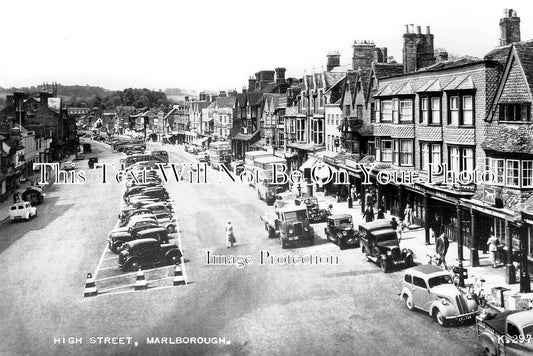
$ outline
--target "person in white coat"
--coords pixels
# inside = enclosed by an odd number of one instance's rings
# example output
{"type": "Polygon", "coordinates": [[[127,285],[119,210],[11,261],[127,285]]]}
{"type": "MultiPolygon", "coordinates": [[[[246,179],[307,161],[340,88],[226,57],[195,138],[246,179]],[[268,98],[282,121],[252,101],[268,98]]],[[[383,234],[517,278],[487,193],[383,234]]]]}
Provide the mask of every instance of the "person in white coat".
{"type": "Polygon", "coordinates": [[[225,230],[227,243],[227,248],[233,247],[236,242],[236,240],[234,236],[234,232],[233,227],[230,220],[228,220],[225,226],[225,230]]]}

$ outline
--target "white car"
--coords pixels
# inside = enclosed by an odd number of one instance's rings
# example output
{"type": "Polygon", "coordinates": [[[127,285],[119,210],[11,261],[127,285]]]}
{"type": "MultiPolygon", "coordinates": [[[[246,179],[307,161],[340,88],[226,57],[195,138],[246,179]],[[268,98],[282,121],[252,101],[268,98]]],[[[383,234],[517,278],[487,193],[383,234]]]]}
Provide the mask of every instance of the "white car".
{"type": "Polygon", "coordinates": [[[21,202],[11,205],[10,210],[10,220],[12,221],[17,220],[21,220],[23,219],[27,221],[31,218],[36,216],[37,214],[37,210],[36,208],[31,206],[30,202],[21,202]]]}

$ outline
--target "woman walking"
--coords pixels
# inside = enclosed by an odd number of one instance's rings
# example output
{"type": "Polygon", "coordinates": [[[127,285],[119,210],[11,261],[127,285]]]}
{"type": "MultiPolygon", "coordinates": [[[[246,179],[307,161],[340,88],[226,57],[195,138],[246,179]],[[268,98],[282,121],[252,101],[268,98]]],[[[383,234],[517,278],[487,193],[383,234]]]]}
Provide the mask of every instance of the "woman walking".
{"type": "Polygon", "coordinates": [[[490,257],[492,263],[492,267],[495,268],[497,267],[496,260],[496,253],[498,249],[499,242],[497,238],[497,237],[494,236],[492,229],[491,230],[491,235],[487,242],[487,245],[489,245],[489,249],[490,257]]]}
{"type": "Polygon", "coordinates": [[[233,247],[233,246],[236,242],[234,235],[233,227],[230,220],[228,220],[225,226],[225,229],[227,241],[227,248],[233,247]]]}

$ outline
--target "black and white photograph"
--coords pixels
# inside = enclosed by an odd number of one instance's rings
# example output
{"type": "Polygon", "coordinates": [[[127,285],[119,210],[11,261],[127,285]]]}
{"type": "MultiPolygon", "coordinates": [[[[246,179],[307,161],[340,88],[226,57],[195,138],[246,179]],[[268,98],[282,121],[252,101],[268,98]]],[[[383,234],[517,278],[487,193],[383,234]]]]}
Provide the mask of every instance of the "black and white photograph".
{"type": "Polygon", "coordinates": [[[104,1],[30,0],[2,2],[3,52],[0,67],[0,355],[219,355],[490,356],[533,355],[533,66],[533,2],[520,0],[391,1],[303,0],[104,1]]]}

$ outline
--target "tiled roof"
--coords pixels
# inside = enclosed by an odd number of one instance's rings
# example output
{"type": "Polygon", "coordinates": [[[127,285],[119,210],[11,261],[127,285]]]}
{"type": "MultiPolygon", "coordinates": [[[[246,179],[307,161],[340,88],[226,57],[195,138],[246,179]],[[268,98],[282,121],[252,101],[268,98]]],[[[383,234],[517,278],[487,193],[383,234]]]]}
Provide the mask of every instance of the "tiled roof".
{"type": "Polygon", "coordinates": [[[446,61],[439,62],[430,66],[420,69],[419,72],[438,70],[445,69],[453,68],[469,64],[480,63],[484,62],[484,60],[480,58],[471,56],[464,56],[459,58],[446,61]]]}
{"type": "Polygon", "coordinates": [[[404,72],[403,64],[399,63],[373,63],[372,65],[373,67],[374,75],[379,79],[400,74],[403,74],[404,72]]]}
{"type": "Polygon", "coordinates": [[[486,138],[482,145],[482,149],[505,153],[522,153],[533,154],[533,128],[521,126],[515,128],[499,125],[496,127],[490,128],[487,132],[486,138]]]}
{"type": "Polygon", "coordinates": [[[387,84],[384,88],[380,89],[374,96],[376,97],[381,96],[390,96],[393,92],[391,86],[387,84]]]}
{"type": "Polygon", "coordinates": [[[218,108],[233,108],[235,105],[236,98],[234,96],[230,96],[228,97],[218,97],[217,96],[216,101],[218,108]]]}
{"type": "Polygon", "coordinates": [[[247,93],[247,98],[249,106],[255,106],[261,104],[263,99],[263,93],[259,93],[253,92],[251,93],[247,93]]]}
{"type": "Polygon", "coordinates": [[[445,91],[450,90],[457,90],[474,89],[475,87],[472,78],[469,76],[461,76],[454,78],[444,89],[445,91]]]}
{"type": "Polygon", "coordinates": [[[337,83],[343,78],[345,74],[344,73],[328,72],[324,72],[325,88],[328,89],[330,88],[337,83]]]}
{"type": "Polygon", "coordinates": [[[246,107],[247,101],[247,93],[238,93],[237,96],[236,100],[238,105],[238,107],[246,107]]]}
{"type": "Polygon", "coordinates": [[[533,92],[533,40],[530,41],[520,42],[514,45],[519,58],[522,65],[523,70],[528,82],[532,94],[533,92]]]}
{"type": "Polygon", "coordinates": [[[397,95],[409,95],[414,94],[414,92],[410,83],[408,82],[407,82],[401,86],[392,93],[392,95],[396,96],[397,95]]]}
{"type": "Polygon", "coordinates": [[[416,91],[418,92],[440,92],[442,91],[442,87],[438,79],[432,79],[427,82],[421,87],[416,91]]]}

